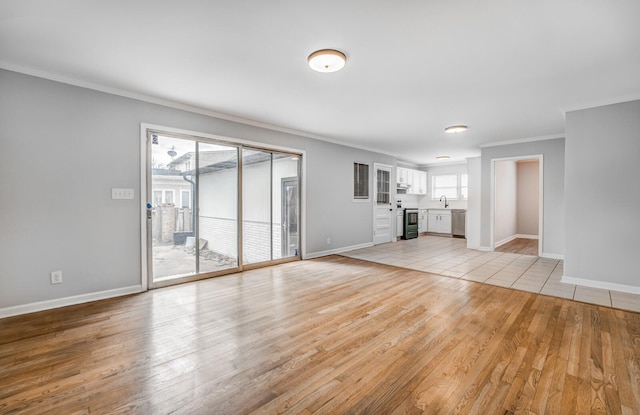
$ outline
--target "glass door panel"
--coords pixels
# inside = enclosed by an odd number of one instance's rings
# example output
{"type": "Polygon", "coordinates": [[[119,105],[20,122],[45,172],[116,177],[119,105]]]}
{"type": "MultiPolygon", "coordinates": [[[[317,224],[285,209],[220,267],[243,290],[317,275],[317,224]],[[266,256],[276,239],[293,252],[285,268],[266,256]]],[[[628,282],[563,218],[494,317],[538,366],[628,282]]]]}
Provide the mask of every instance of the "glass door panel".
{"type": "Polygon", "coordinates": [[[271,221],[271,153],[252,149],[242,149],[242,180],[243,242],[243,264],[252,264],[271,260],[272,256],[271,231],[272,226],[271,221]]]}
{"type": "Polygon", "coordinates": [[[194,233],[192,206],[186,207],[176,205],[174,195],[183,192],[189,192],[193,195],[195,191],[194,182],[189,180],[193,175],[193,170],[195,166],[196,142],[188,140],[154,135],[151,142],[151,231],[152,252],[151,257],[152,277],[154,282],[196,274],[196,257],[193,249],[194,233]]]}
{"type": "Polygon", "coordinates": [[[234,147],[200,142],[198,146],[198,225],[199,273],[208,273],[238,267],[237,203],[238,199],[238,148],[234,147]]]}
{"type": "Polygon", "coordinates": [[[148,143],[150,179],[148,190],[148,238],[150,242],[149,279],[152,287],[191,280],[221,271],[239,269],[243,266],[299,256],[300,232],[300,177],[301,155],[275,152],[197,138],[181,138],[169,135],[152,134],[148,143]],[[242,223],[238,223],[241,214],[238,206],[242,206],[242,223]]]}
{"type": "Polygon", "coordinates": [[[272,200],[272,231],[273,259],[293,257],[298,255],[299,245],[299,165],[300,157],[291,154],[273,153],[272,184],[273,195],[272,200]]]}

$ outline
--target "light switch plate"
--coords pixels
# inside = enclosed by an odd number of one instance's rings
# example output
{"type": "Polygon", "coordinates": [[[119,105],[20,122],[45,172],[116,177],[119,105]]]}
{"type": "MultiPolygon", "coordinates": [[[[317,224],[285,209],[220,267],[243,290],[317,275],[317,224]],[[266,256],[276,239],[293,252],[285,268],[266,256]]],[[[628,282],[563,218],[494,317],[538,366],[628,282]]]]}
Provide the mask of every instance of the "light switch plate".
{"type": "Polygon", "coordinates": [[[128,188],[112,188],[112,199],[133,199],[134,197],[134,189],[128,188]]]}

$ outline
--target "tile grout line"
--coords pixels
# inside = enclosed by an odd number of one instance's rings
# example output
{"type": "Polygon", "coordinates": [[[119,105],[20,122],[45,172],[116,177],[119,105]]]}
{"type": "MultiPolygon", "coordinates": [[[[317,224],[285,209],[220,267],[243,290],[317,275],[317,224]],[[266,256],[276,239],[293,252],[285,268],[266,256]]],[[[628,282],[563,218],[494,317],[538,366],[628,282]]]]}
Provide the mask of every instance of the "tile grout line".
{"type": "Polygon", "coordinates": [[[547,277],[541,288],[540,292],[542,292],[542,291],[546,285],[549,280],[551,276],[558,266],[560,261],[558,260],[556,263],[556,264],[552,270],[547,277]]]}
{"type": "MultiPolygon", "coordinates": [[[[415,244],[408,247],[431,251],[428,257],[420,257],[420,261],[431,261],[442,256],[446,256],[428,267],[436,267],[444,262],[455,260],[455,258],[464,257],[463,261],[439,271],[428,271],[424,269],[411,268],[407,265],[394,265],[379,259],[355,258],[360,260],[412,270],[445,277],[491,285],[544,295],[542,292],[549,283],[551,276],[558,268],[563,261],[557,259],[553,268],[546,277],[539,291],[530,291],[514,287],[534,265],[539,264],[545,259],[537,256],[523,271],[517,273],[517,278],[508,285],[494,284],[486,282],[502,271],[504,271],[512,264],[525,257],[531,257],[528,255],[518,254],[510,261],[481,281],[476,279],[467,280],[463,277],[510,253],[501,252],[484,252],[471,250],[474,256],[468,256],[467,248],[460,248],[455,244],[432,243],[428,242],[424,244],[415,244]],[[442,274],[454,268],[475,260],[481,260],[481,264],[459,276],[442,274]],[[490,254],[495,253],[500,254],[496,257],[490,254]],[[452,256],[451,252],[458,253],[452,256]]],[[[416,254],[408,252],[407,247],[402,248],[398,247],[391,250],[383,250],[364,248],[357,251],[362,254],[373,252],[377,254],[386,253],[382,257],[395,256],[405,260],[416,254]]],[[[602,305],[594,301],[584,300],[576,300],[578,284],[563,284],[568,286],[573,285],[573,291],[571,297],[565,297],[561,295],[547,294],[553,296],[596,305],[602,305]]],[[[612,290],[607,290],[609,307],[614,308],[612,290]]],[[[343,256],[350,257],[349,253],[342,253],[343,256]]],[[[632,310],[621,306],[621,309],[630,311],[632,310]]]]}

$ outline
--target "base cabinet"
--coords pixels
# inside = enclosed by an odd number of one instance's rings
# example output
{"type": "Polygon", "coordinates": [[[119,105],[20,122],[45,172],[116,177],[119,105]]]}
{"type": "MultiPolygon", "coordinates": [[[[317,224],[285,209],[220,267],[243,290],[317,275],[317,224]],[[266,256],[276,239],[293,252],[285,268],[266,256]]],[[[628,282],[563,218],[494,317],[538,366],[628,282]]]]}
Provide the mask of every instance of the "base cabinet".
{"type": "Polygon", "coordinates": [[[429,211],[427,218],[428,220],[427,231],[432,233],[451,234],[452,229],[451,224],[451,213],[448,211],[441,212],[435,211],[429,211]]]}
{"type": "Polygon", "coordinates": [[[428,221],[427,210],[423,209],[419,210],[419,217],[418,215],[419,223],[418,221],[419,230],[418,228],[419,233],[423,233],[428,231],[428,227],[427,225],[428,221]]]}
{"type": "Polygon", "coordinates": [[[396,223],[396,237],[399,238],[403,236],[404,228],[404,216],[402,211],[401,211],[397,213],[396,218],[397,216],[396,223]]]}

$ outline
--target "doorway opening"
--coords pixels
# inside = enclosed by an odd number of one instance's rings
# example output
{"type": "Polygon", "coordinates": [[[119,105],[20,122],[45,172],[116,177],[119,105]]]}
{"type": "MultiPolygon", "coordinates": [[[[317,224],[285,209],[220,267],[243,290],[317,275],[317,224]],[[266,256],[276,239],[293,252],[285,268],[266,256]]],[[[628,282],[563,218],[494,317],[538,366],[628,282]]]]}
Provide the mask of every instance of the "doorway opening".
{"type": "Polygon", "coordinates": [[[491,214],[491,234],[490,241],[492,250],[541,256],[543,251],[543,155],[532,155],[506,158],[493,159],[491,166],[492,183],[491,214]]]}
{"type": "Polygon", "coordinates": [[[374,229],[373,241],[374,245],[391,242],[393,233],[392,231],[393,209],[391,195],[391,176],[392,166],[376,163],[374,163],[373,208],[373,231],[374,229]]]}

